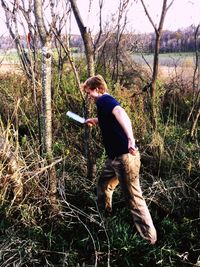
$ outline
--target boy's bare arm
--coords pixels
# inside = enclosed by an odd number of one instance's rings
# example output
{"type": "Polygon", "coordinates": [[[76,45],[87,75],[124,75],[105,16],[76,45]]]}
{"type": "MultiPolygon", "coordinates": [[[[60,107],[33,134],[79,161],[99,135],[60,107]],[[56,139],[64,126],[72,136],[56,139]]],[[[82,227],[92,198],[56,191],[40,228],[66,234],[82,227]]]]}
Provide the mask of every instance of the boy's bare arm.
{"type": "Polygon", "coordinates": [[[115,116],[117,120],[122,127],[124,131],[127,136],[128,140],[128,145],[129,153],[132,153],[130,154],[135,155],[138,149],[137,148],[135,144],[135,140],[134,137],[131,123],[130,119],[127,114],[125,110],[120,106],[115,106],[112,112],[114,116],[115,116]]]}

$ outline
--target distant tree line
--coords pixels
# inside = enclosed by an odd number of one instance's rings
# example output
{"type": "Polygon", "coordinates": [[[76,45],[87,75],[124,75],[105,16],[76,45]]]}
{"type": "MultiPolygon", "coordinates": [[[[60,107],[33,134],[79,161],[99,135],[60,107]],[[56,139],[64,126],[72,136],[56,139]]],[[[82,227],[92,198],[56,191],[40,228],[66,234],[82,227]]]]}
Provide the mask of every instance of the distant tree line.
{"type": "MultiPolygon", "coordinates": [[[[186,28],[175,31],[164,30],[162,34],[160,46],[160,53],[186,52],[195,52],[195,32],[196,26],[191,26],[186,28]]],[[[140,52],[153,53],[155,48],[155,44],[156,38],[155,33],[140,34],[128,33],[123,33],[122,41],[124,39],[124,44],[127,48],[133,52],[140,52]]],[[[70,41],[70,45],[77,48],[77,51],[84,52],[83,42],[81,36],[77,35],[72,35],[70,41]]],[[[112,42],[112,38],[110,38],[110,42],[112,42]]],[[[103,40],[103,35],[102,38],[103,40]]]]}
{"type": "MultiPolygon", "coordinates": [[[[164,30],[162,34],[160,46],[160,53],[187,52],[195,52],[195,26],[191,26],[184,29],[179,29],[175,31],[164,30]]],[[[142,34],[124,33],[123,34],[124,45],[129,48],[133,52],[140,52],[153,53],[155,48],[155,42],[156,38],[155,33],[142,34]]],[[[77,35],[72,35],[70,41],[72,47],[76,47],[78,51],[83,52],[84,48],[83,43],[81,36],[77,35]]]]}
{"type": "MultiPolygon", "coordinates": [[[[195,29],[194,25],[184,29],[179,29],[176,31],[171,31],[167,30],[163,31],[161,39],[160,47],[160,51],[161,53],[182,52],[195,52],[195,29]]],[[[156,39],[155,33],[150,33],[148,34],[141,34],[137,35],[136,42],[137,43],[133,43],[132,50],[133,51],[137,50],[145,52],[153,53],[155,48],[155,37],[156,39]]]]}
{"type": "MultiPolygon", "coordinates": [[[[184,52],[195,52],[195,29],[194,25],[184,29],[179,29],[176,31],[171,31],[167,30],[163,31],[161,39],[160,51],[161,53],[184,52]]],[[[153,53],[155,46],[155,33],[142,34],[124,33],[123,38],[127,47],[133,52],[140,52],[153,53]]],[[[75,48],[73,52],[84,52],[84,46],[83,41],[80,35],[72,34],[70,38],[70,46],[75,48]]],[[[15,44],[11,40],[11,36],[0,36],[0,49],[8,49],[15,48],[15,44]]],[[[27,37],[21,36],[22,42],[26,48],[27,42],[27,37]]]]}

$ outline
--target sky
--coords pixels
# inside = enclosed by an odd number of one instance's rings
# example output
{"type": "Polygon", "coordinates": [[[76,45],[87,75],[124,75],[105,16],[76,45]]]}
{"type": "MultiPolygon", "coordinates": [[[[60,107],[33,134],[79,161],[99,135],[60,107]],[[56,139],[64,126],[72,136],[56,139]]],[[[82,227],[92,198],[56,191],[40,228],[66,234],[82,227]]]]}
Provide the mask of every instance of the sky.
{"type": "MultiPolygon", "coordinates": [[[[197,26],[200,22],[200,0],[174,0],[173,5],[169,9],[166,16],[164,24],[164,29],[172,30],[176,30],[180,28],[185,28],[191,25],[197,26]]],[[[129,7],[128,14],[128,28],[133,30],[139,33],[150,32],[154,31],[152,26],[147,17],[141,4],[140,0],[132,1],[133,3],[131,7],[129,7]]],[[[99,10],[98,5],[99,0],[93,0],[92,3],[90,12],[88,12],[88,0],[76,0],[79,5],[80,11],[86,25],[90,25],[91,28],[94,32],[96,27],[98,29],[97,19],[98,15],[97,10],[99,10]]],[[[162,6],[163,0],[144,0],[145,3],[154,22],[158,25],[160,17],[162,6]]],[[[112,14],[116,14],[117,8],[120,0],[104,0],[104,5],[103,9],[104,19],[108,18],[112,14]]],[[[172,0],[168,0],[169,4],[172,0]]]]}
{"type": "MultiPolygon", "coordinates": [[[[164,30],[168,29],[174,31],[178,29],[185,28],[191,25],[197,26],[200,22],[200,0],[174,0],[173,4],[168,11],[165,18],[164,25],[164,30]]],[[[127,28],[137,33],[144,33],[153,32],[154,30],[146,15],[142,6],[140,0],[131,0],[132,4],[128,10],[128,21],[127,28]]],[[[77,0],[81,15],[85,25],[89,27],[93,33],[97,32],[99,28],[98,16],[99,8],[99,0],[77,0]],[[91,2],[91,8],[89,8],[89,2],[91,2]]],[[[158,25],[159,20],[163,1],[161,0],[144,0],[144,1],[155,24],[158,25]]],[[[118,7],[120,0],[104,0],[103,11],[103,21],[110,21],[113,13],[116,19],[117,13],[118,7]]],[[[8,33],[5,24],[4,12],[0,5],[0,35],[8,33]]],[[[74,19],[72,19],[71,27],[72,29],[72,33],[79,34],[78,28],[74,19]]],[[[172,0],[168,0],[169,4],[172,0]]]]}

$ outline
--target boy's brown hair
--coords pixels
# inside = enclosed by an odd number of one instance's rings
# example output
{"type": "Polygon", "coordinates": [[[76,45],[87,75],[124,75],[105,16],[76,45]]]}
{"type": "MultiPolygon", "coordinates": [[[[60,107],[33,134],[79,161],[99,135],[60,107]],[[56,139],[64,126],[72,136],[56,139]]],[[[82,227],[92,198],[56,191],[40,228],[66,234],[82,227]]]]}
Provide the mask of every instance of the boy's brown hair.
{"type": "Polygon", "coordinates": [[[92,90],[96,89],[97,88],[98,88],[100,93],[104,93],[107,89],[107,85],[105,81],[101,75],[95,75],[97,76],[93,76],[89,78],[84,82],[83,87],[84,92],[86,88],[90,88],[92,90]]]}

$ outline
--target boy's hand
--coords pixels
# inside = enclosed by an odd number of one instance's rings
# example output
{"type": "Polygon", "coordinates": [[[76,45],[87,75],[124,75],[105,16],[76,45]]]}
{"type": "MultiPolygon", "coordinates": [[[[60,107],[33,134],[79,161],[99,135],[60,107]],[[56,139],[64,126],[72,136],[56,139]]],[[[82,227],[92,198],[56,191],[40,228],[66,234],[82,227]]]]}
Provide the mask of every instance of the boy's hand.
{"type": "Polygon", "coordinates": [[[135,140],[133,140],[129,138],[128,139],[128,147],[129,153],[135,156],[137,154],[138,150],[138,149],[135,144],[135,140]]]}
{"type": "Polygon", "coordinates": [[[87,124],[87,126],[91,127],[97,124],[98,122],[97,118],[88,118],[90,119],[86,119],[85,124],[87,124]]]}

